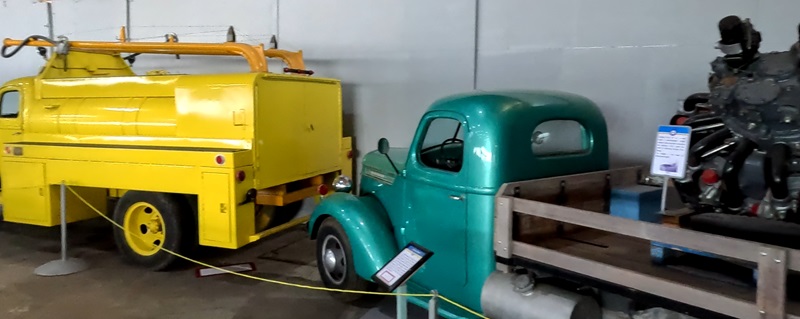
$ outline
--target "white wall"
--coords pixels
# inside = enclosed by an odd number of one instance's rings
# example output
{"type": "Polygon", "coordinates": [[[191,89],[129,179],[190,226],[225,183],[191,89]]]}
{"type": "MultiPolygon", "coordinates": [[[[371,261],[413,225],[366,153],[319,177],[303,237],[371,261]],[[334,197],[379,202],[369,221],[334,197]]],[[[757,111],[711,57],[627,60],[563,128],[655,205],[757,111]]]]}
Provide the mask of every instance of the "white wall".
{"type": "MultiPolygon", "coordinates": [[[[472,90],[474,81],[479,89],[539,88],[564,90],[584,95],[600,104],[609,124],[614,164],[648,161],[654,138],[654,127],[667,121],[685,96],[703,90],[711,60],[716,57],[717,21],[729,13],[751,18],[764,37],[763,50],[785,49],[797,39],[799,1],[787,0],[498,0],[380,1],[358,0],[236,0],[226,1],[134,0],[131,4],[131,35],[134,40],[163,41],[164,33],[175,32],[181,41],[223,42],[228,25],[234,25],[240,42],[267,43],[271,34],[278,34],[281,49],[303,50],[309,67],[319,76],[340,78],[344,84],[345,132],[355,136],[358,149],[363,152],[373,149],[378,138],[385,135],[396,146],[408,145],[421,114],[433,100],[449,94],[472,90]]],[[[56,34],[84,40],[114,40],[125,21],[125,0],[53,0],[56,34]]],[[[0,0],[0,37],[23,37],[30,34],[46,34],[46,6],[31,0],[0,0]]],[[[168,69],[173,72],[240,72],[248,68],[239,58],[159,57],[139,57],[134,70],[168,69]]],[[[11,59],[0,59],[0,81],[35,72],[42,63],[31,48],[11,59]]],[[[273,68],[283,67],[271,61],[273,68]]]]}
{"type": "MultiPolygon", "coordinates": [[[[24,0],[0,0],[0,39],[9,38],[20,39],[35,34],[48,36],[47,19],[47,13],[45,5],[24,0]]],[[[0,83],[15,78],[35,74],[45,61],[32,49],[27,49],[20,52],[16,55],[9,59],[0,57],[0,83]]]]}
{"type": "Polygon", "coordinates": [[[570,91],[587,96],[601,106],[609,126],[612,158],[616,164],[631,162],[648,162],[655,138],[655,127],[668,121],[687,95],[704,90],[710,68],[709,64],[717,55],[714,45],[718,38],[717,23],[724,16],[734,14],[751,18],[763,37],[762,51],[787,49],[798,39],[797,30],[800,17],[791,13],[800,11],[800,2],[791,0],[679,0],[667,1],[645,0],[482,0],[480,8],[480,16],[478,84],[481,89],[512,88],[543,88],[570,91]]]}

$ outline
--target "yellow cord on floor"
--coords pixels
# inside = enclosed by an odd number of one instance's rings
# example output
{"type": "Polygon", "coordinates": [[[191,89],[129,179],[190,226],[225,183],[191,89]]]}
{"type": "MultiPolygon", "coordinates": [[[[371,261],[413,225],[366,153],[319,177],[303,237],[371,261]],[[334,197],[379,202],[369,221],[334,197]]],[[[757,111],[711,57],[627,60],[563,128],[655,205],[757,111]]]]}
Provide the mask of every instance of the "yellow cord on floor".
{"type": "MultiPolygon", "coordinates": [[[[397,296],[416,297],[434,297],[434,294],[416,294],[404,293],[404,294],[389,292],[378,292],[338,289],[305,285],[279,281],[231,271],[207,264],[179,254],[160,246],[160,249],[172,255],[198,265],[214,269],[234,275],[259,281],[304,289],[316,290],[332,292],[365,294],[370,295],[397,296]]],[[[94,207],[69,186],[65,187],[71,192],[81,201],[101,217],[112,223],[116,227],[121,229],[125,232],[127,232],[123,227],[94,207]]],[[[487,319],[489,318],[441,295],[435,296],[461,309],[481,318],[487,319]]],[[[138,238],[140,235],[128,232],[138,238]]]]}

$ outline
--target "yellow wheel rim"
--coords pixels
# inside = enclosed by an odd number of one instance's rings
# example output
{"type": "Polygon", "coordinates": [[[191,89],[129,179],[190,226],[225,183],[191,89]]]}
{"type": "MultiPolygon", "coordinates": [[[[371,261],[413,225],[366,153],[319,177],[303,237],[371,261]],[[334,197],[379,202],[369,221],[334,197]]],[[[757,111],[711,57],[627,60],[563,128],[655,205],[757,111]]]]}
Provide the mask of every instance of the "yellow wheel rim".
{"type": "Polygon", "coordinates": [[[149,256],[158,252],[163,245],[165,237],[165,225],[164,220],[158,209],[146,202],[139,202],[130,206],[125,214],[123,226],[125,230],[125,238],[128,245],[133,251],[142,256],[149,256]]]}

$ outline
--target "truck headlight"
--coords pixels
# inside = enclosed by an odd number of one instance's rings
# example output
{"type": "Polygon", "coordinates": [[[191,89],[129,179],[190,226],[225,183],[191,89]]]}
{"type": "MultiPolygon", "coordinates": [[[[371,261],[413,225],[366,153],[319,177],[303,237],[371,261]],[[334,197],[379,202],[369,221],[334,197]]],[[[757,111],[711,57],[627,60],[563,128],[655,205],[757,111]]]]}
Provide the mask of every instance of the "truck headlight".
{"type": "Polygon", "coordinates": [[[350,192],[352,188],[352,179],[345,175],[338,175],[333,182],[333,187],[336,192],[350,192]]]}

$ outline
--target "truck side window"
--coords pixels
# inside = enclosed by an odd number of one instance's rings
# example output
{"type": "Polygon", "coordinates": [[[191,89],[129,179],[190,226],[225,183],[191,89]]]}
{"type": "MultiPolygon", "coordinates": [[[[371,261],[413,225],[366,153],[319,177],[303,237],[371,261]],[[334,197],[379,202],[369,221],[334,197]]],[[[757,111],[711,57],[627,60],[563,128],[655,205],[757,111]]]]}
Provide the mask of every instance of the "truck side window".
{"type": "Polygon", "coordinates": [[[579,122],[572,120],[552,120],[541,123],[532,131],[531,144],[533,153],[538,156],[551,156],[581,153],[588,151],[589,145],[585,128],[579,122]]]}
{"type": "Polygon", "coordinates": [[[448,118],[437,118],[430,122],[428,126],[427,131],[422,143],[420,153],[420,160],[423,165],[433,168],[454,172],[459,172],[463,163],[463,130],[462,123],[456,119],[448,118]]]}
{"type": "Polygon", "coordinates": [[[20,96],[18,91],[6,91],[0,98],[0,117],[5,118],[15,118],[18,116],[20,103],[20,96]]]}

